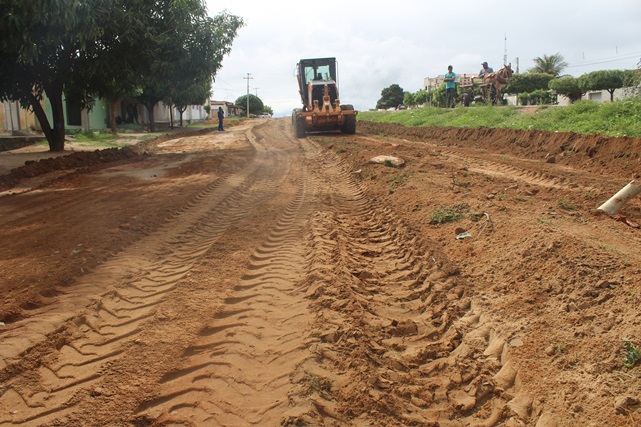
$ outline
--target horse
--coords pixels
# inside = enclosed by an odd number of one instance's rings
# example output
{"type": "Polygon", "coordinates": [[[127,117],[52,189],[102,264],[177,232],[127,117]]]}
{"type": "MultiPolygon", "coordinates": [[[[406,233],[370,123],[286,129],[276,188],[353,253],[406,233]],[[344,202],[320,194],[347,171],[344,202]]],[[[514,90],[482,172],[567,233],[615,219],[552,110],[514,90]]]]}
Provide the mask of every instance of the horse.
{"type": "MultiPolygon", "coordinates": [[[[502,100],[502,89],[508,82],[512,78],[513,72],[511,68],[511,63],[510,63],[502,68],[496,72],[489,73],[484,76],[482,83],[489,89],[491,85],[490,94],[491,92],[492,103],[494,103],[498,100],[502,100]]],[[[484,98],[487,99],[487,93],[484,93],[484,98]]]]}

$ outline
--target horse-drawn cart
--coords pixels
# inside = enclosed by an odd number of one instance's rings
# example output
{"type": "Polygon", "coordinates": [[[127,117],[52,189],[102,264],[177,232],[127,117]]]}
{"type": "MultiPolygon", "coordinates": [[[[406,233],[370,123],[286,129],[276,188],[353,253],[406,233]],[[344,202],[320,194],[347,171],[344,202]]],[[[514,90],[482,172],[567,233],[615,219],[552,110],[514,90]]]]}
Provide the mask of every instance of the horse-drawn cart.
{"type": "Polygon", "coordinates": [[[512,77],[513,73],[510,63],[496,72],[489,73],[482,77],[472,78],[471,83],[460,85],[461,99],[464,105],[468,106],[471,101],[479,101],[484,102],[489,105],[503,104],[503,94],[502,90],[512,77]],[[480,95],[475,94],[475,88],[480,88],[480,95]]]}

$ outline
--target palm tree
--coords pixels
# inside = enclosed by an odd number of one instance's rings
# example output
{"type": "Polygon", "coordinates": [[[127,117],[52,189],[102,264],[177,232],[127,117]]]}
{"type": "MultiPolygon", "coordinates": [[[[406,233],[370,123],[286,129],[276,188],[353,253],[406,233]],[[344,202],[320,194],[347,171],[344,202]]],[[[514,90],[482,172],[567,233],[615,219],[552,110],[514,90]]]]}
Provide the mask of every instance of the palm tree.
{"type": "Polygon", "coordinates": [[[551,74],[558,78],[560,74],[568,65],[564,60],[563,56],[559,53],[557,53],[549,56],[545,55],[544,54],[542,58],[540,57],[535,58],[534,61],[536,65],[528,71],[533,72],[551,74]]]}

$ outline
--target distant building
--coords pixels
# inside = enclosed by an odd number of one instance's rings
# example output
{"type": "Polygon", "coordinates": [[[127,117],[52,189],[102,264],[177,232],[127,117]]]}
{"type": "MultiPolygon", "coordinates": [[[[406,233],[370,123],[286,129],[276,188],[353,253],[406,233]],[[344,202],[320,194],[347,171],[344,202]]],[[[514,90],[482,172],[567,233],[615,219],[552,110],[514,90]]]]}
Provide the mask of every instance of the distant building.
{"type": "MultiPolygon", "coordinates": [[[[444,82],[444,75],[441,74],[436,77],[425,77],[424,82],[423,89],[430,92],[436,89],[441,86],[444,82]]],[[[467,74],[469,73],[459,74],[457,73],[454,81],[460,85],[468,85],[472,84],[472,79],[478,77],[478,74],[467,74]]]]}
{"type": "MultiPolygon", "coordinates": [[[[63,97],[63,109],[65,120],[65,129],[84,132],[104,130],[110,127],[111,121],[111,104],[97,97],[87,109],[63,97]]],[[[0,133],[13,133],[21,131],[31,131],[40,132],[42,128],[35,115],[28,109],[22,108],[18,102],[12,101],[0,102],[0,133]]],[[[147,109],[135,98],[126,98],[117,102],[115,106],[115,118],[118,125],[123,124],[135,123],[141,126],[149,126],[150,120],[147,109]],[[135,110],[137,115],[130,114],[135,110]]],[[[180,116],[179,111],[174,107],[167,106],[162,101],[154,106],[154,120],[157,130],[169,126],[173,117],[174,123],[180,116]]],[[[207,119],[207,114],[202,105],[191,105],[183,112],[183,120],[188,123],[207,119]]],[[[50,123],[52,122],[52,113],[50,102],[45,93],[42,104],[50,123]]]]}
{"type": "Polygon", "coordinates": [[[226,101],[220,101],[210,100],[211,116],[215,118],[219,107],[222,107],[225,117],[236,116],[240,116],[243,110],[243,106],[236,105],[232,102],[226,101]]]}

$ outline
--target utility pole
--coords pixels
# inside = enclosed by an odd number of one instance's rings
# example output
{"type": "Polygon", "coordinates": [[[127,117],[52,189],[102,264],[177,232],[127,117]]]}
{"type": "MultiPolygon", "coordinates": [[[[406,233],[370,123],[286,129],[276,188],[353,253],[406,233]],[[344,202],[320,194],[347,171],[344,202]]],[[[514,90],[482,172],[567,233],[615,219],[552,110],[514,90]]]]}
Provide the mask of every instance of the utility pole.
{"type": "Polygon", "coordinates": [[[247,73],[247,77],[245,77],[243,78],[247,80],[247,102],[246,117],[249,118],[249,80],[254,78],[249,76],[251,75],[251,73],[247,73]]]}
{"type": "Polygon", "coordinates": [[[257,92],[259,88],[255,88],[256,94],[257,99],[258,97],[257,92]]]}
{"type": "Polygon", "coordinates": [[[504,37],[504,49],[503,64],[504,68],[507,64],[507,36],[505,32],[504,37]]]}

